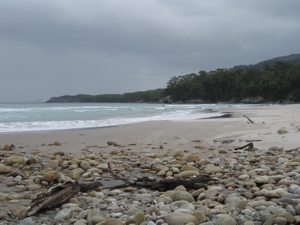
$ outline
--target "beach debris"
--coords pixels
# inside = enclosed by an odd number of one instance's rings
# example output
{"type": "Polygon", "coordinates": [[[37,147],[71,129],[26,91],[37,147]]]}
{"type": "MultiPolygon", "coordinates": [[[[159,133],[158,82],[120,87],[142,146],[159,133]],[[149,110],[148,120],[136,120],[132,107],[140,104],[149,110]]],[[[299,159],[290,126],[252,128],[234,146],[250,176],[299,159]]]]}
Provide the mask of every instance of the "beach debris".
{"type": "Polygon", "coordinates": [[[197,139],[199,140],[193,140],[190,142],[196,142],[201,143],[205,141],[201,139],[197,139]]]}
{"type": "Polygon", "coordinates": [[[250,144],[247,144],[241,147],[237,147],[233,149],[235,150],[239,150],[244,149],[246,151],[253,151],[254,149],[254,144],[252,143],[248,143],[250,144]]]}
{"type": "Polygon", "coordinates": [[[158,181],[155,180],[148,177],[147,176],[136,179],[135,180],[131,178],[125,178],[122,176],[113,172],[111,163],[108,164],[110,174],[117,179],[121,180],[125,183],[129,185],[132,185],[146,187],[153,189],[160,190],[170,190],[176,188],[176,187],[181,185],[185,187],[186,188],[198,187],[202,187],[207,186],[204,184],[210,181],[214,181],[218,182],[219,180],[215,178],[213,178],[208,175],[201,175],[189,178],[180,178],[182,177],[176,178],[162,179],[158,181]]]}
{"type": "Polygon", "coordinates": [[[62,144],[58,141],[54,141],[53,143],[49,143],[48,146],[54,146],[52,145],[56,146],[60,146],[62,144]]]}
{"type": "Polygon", "coordinates": [[[284,129],[280,129],[276,132],[279,134],[284,134],[288,133],[288,131],[284,129]]]}
{"type": "Polygon", "coordinates": [[[300,150],[300,147],[295,148],[286,150],[284,151],[286,152],[291,152],[300,150]]]}
{"type": "Polygon", "coordinates": [[[244,115],[242,116],[246,118],[247,118],[250,123],[254,123],[255,122],[251,120],[248,116],[244,115]]]}
{"type": "Polygon", "coordinates": [[[27,216],[31,216],[37,213],[42,210],[54,208],[63,204],[73,197],[79,192],[87,192],[93,189],[102,185],[99,181],[96,181],[92,183],[88,184],[82,182],[82,178],[81,178],[76,182],[72,182],[68,181],[62,184],[50,188],[48,191],[37,196],[37,198],[33,199],[30,207],[27,212],[27,216]]]}
{"type": "Polygon", "coordinates": [[[119,146],[119,144],[113,141],[107,141],[107,144],[110,146],[119,146]]]}
{"type": "Polygon", "coordinates": [[[1,150],[10,151],[11,151],[16,147],[12,144],[10,145],[6,144],[6,146],[5,144],[1,150]]]}
{"type": "Polygon", "coordinates": [[[221,142],[223,144],[229,144],[235,141],[235,138],[225,138],[227,139],[221,138],[217,138],[212,141],[214,142],[221,142]]]}
{"type": "Polygon", "coordinates": [[[239,142],[245,141],[246,142],[259,142],[263,140],[260,139],[249,139],[243,140],[245,139],[239,139],[239,142]]]}

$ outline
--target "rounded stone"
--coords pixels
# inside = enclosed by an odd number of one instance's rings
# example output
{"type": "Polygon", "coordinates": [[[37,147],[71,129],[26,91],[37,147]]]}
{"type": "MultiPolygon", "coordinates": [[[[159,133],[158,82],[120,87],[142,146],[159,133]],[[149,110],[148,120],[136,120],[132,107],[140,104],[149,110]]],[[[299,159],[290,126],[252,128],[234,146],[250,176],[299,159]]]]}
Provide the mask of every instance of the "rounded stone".
{"type": "Polygon", "coordinates": [[[274,224],[281,225],[286,225],[287,223],[287,219],[284,217],[275,217],[273,221],[274,224]]]}
{"type": "Polygon", "coordinates": [[[296,214],[299,215],[300,215],[300,203],[296,205],[298,206],[295,207],[296,214]]]}
{"type": "Polygon", "coordinates": [[[27,212],[28,208],[24,206],[21,206],[16,208],[10,209],[10,210],[13,215],[19,219],[22,219],[26,217],[27,212]]]}
{"type": "Polygon", "coordinates": [[[37,184],[29,184],[27,188],[28,188],[29,191],[33,191],[37,190],[41,188],[41,186],[37,184]]]}
{"type": "Polygon", "coordinates": [[[21,165],[25,165],[26,163],[25,159],[21,156],[11,156],[7,158],[6,161],[6,165],[11,166],[16,163],[17,164],[21,165]]]}
{"type": "Polygon", "coordinates": [[[180,177],[184,178],[188,178],[194,176],[198,176],[200,173],[197,171],[182,171],[184,172],[180,172],[179,175],[180,177]]]}
{"type": "Polygon", "coordinates": [[[195,162],[200,160],[200,157],[197,155],[193,153],[193,154],[188,155],[187,160],[189,162],[195,162]]]}
{"type": "Polygon", "coordinates": [[[46,163],[45,168],[49,168],[56,169],[59,165],[57,160],[49,160],[47,164],[46,163]]]}
{"type": "Polygon", "coordinates": [[[221,173],[223,170],[219,167],[211,165],[207,165],[204,170],[204,171],[214,173],[221,173]]]}
{"type": "Polygon", "coordinates": [[[10,168],[2,164],[0,164],[0,174],[6,174],[10,172],[10,168]]]}
{"type": "Polygon", "coordinates": [[[224,214],[220,215],[217,219],[215,223],[215,225],[237,225],[237,223],[235,219],[229,215],[227,214],[224,214]]]}
{"type": "Polygon", "coordinates": [[[86,161],[84,159],[82,162],[81,160],[80,166],[82,169],[87,170],[91,168],[90,164],[86,161]]]}
{"type": "Polygon", "coordinates": [[[58,172],[56,171],[50,171],[46,172],[43,176],[43,180],[48,181],[50,181],[59,176],[58,172]]]}
{"type": "Polygon", "coordinates": [[[86,225],[87,223],[87,221],[83,219],[80,219],[73,224],[75,225],[86,225]]]}
{"type": "Polygon", "coordinates": [[[193,166],[189,165],[186,165],[184,166],[179,170],[184,171],[198,171],[199,173],[199,169],[193,166]]]}
{"type": "Polygon", "coordinates": [[[182,150],[180,149],[177,149],[173,150],[173,154],[172,152],[173,157],[180,157],[184,156],[184,154],[182,150]]]}
{"type": "Polygon", "coordinates": [[[61,210],[55,215],[54,220],[55,222],[56,220],[56,222],[65,220],[71,217],[71,210],[67,208],[65,208],[61,210]]]}
{"type": "Polygon", "coordinates": [[[134,216],[133,219],[139,224],[144,221],[145,217],[145,214],[141,211],[137,212],[134,216]]]}
{"type": "Polygon", "coordinates": [[[198,222],[198,224],[200,224],[206,222],[207,219],[205,213],[203,211],[199,210],[195,210],[194,212],[190,213],[191,215],[195,216],[198,222]]]}
{"type": "Polygon", "coordinates": [[[108,169],[108,164],[106,163],[100,163],[97,167],[97,168],[102,170],[103,171],[107,171],[108,169]]]}
{"type": "Polygon", "coordinates": [[[189,193],[185,191],[181,191],[180,190],[176,191],[169,191],[165,192],[166,197],[170,197],[173,201],[185,200],[189,202],[193,202],[194,201],[194,197],[189,193]]]}
{"type": "Polygon", "coordinates": [[[97,224],[102,225],[123,225],[122,221],[118,219],[114,218],[110,219],[109,219],[103,222],[96,224],[99,225],[97,224]]]}
{"type": "Polygon", "coordinates": [[[195,224],[199,224],[197,222],[197,218],[194,216],[189,214],[178,212],[172,212],[174,213],[170,213],[165,216],[165,222],[170,225],[183,225],[192,222],[195,224]]]}

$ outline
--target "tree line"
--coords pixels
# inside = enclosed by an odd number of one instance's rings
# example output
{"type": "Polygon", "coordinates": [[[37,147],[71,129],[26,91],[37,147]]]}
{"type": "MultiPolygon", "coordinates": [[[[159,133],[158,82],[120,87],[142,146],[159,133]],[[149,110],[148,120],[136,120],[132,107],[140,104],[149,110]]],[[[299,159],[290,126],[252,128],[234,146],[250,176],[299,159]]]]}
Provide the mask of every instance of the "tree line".
{"type": "Polygon", "coordinates": [[[284,100],[296,102],[300,102],[300,64],[278,61],[272,66],[265,64],[263,69],[252,67],[243,69],[241,68],[228,70],[226,69],[218,69],[214,71],[201,71],[197,74],[193,73],[181,76],[175,76],[170,79],[164,92],[164,95],[170,95],[173,101],[183,101],[183,102],[194,99],[198,99],[205,102],[239,102],[247,98],[260,98],[263,102],[272,101],[284,101],[284,100]]]}
{"type": "Polygon", "coordinates": [[[168,82],[166,88],[160,89],[119,94],[111,94],[89,95],[80,94],[75,96],[69,96],[53,97],[47,101],[48,103],[55,102],[108,102],[112,103],[141,102],[151,103],[160,102],[168,103],[177,102],[193,102],[204,103],[233,102],[238,103],[250,98],[255,98],[262,102],[274,102],[283,101],[300,102],[300,63],[292,63],[284,61],[278,61],[270,65],[267,64],[256,66],[235,67],[231,69],[219,69],[212,71],[201,71],[194,73],[172,77],[168,82]]]}

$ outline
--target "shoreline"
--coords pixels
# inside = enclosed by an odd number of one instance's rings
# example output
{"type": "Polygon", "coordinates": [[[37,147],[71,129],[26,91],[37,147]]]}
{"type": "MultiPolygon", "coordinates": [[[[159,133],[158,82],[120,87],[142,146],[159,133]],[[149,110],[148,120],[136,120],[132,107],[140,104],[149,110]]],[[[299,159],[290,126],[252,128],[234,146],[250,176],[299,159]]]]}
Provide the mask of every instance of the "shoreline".
{"type": "MultiPolygon", "coordinates": [[[[264,139],[256,145],[264,147],[268,147],[273,141],[275,145],[286,145],[287,148],[296,148],[298,131],[295,127],[300,125],[300,115],[296,110],[300,110],[300,105],[294,104],[293,105],[242,107],[234,107],[214,109],[217,112],[224,113],[224,115],[216,117],[203,118],[194,120],[173,120],[151,121],[113,126],[90,128],[75,129],[48,131],[38,131],[14,133],[2,133],[0,137],[0,148],[7,144],[14,144],[16,147],[21,146],[26,150],[30,151],[29,147],[25,148],[24,146],[37,146],[48,145],[56,141],[64,143],[65,151],[69,151],[73,148],[76,152],[83,148],[84,142],[88,145],[106,145],[106,142],[112,140],[125,144],[129,141],[134,142],[139,141],[147,142],[152,141],[158,144],[165,142],[170,142],[166,145],[174,148],[178,144],[171,144],[176,136],[180,137],[187,146],[192,147],[187,143],[194,139],[201,139],[208,145],[214,144],[213,139],[231,138],[236,137],[235,141],[231,143],[232,147],[242,144],[245,139],[264,139]],[[281,128],[292,129],[288,134],[281,136],[276,132],[281,128]],[[249,125],[243,115],[249,116],[255,123],[249,125]]],[[[42,146],[41,150],[46,148],[42,146]]]]}

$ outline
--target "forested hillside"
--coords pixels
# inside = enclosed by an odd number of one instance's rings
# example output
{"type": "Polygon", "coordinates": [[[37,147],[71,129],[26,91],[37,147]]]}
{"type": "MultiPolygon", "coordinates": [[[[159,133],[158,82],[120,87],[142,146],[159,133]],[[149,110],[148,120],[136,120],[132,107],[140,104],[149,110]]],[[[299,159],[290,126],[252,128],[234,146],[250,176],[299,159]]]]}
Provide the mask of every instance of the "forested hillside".
{"type": "Polygon", "coordinates": [[[112,103],[141,102],[158,102],[161,98],[163,95],[163,89],[155,89],[157,90],[152,90],[136,92],[120,94],[111,94],[91,95],[81,94],[73,96],[68,95],[57,97],[53,97],[49,99],[46,103],[53,103],[74,102],[107,102],[112,103]]]}
{"type": "Polygon", "coordinates": [[[197,73],[193,73],[180,76],[175,76],[170,79],[165,89],[160,89],[119,94],[86,95],[82,94],[74,96],[63,96],[50,98],[46,103],[59,102],[144,102],[183,103],[214,103],[221,102],[244,103],[281,102],[281,101],[290,102],[300,102],[300,53],[287,56],[279,57],[261,62],[254,65],[242,65],[236,66],[230,69],[219,69],[212,71],[200,71],[197,73]]]}
{"type": "Polygon", "coordinates": [[[226,70],[228,69],[219,69],[209,72],[201,71],[197,74],[194,73],[171,78],[168,83],[164,95],[170,95],[173,101],[183,101],[183,102],[194,99],[198,99],[201,102],[246,102],[252,103],[282,101],[300,102],[300,64],[296,64],[278,61],[273,66],[265,65],[263,69],[253,68],[226,70]]]}

